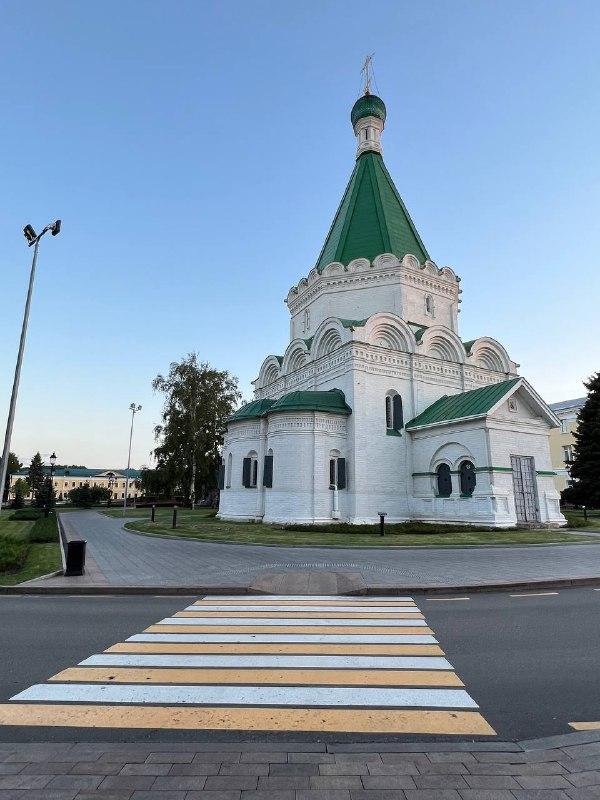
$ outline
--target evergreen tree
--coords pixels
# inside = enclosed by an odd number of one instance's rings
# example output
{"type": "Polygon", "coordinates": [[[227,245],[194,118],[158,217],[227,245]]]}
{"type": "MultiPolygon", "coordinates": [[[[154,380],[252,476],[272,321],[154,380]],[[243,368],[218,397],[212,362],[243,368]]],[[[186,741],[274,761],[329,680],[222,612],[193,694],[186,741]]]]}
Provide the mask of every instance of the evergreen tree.
{"type": "Polygon", "coordinates": [[[179,363],[172,362],[167,376],[159,375],[152,381],[154,390],[163,393],[165,398],[162,415],[162,423],[155,427],[155,436],[159,443],[154,451],[158,470],[176,490],[179,489],[191,505],[200,493],[206,493],[216,485],[216,476],[220,460],[220,451],[227,418],[232,412],[240,396],[236,379],[227,372],[214,370],[208,363],[199,363],[197,354],[191,353],[179,363]]]}
{"type": "Polygon", "coordinates": [[[11,503],[11,508],[16,509],[20,509],[24,507],[25,496],[29,491],[29,487],[26,481],[20,478],[16,480],[16,481],[13,487],[14,496],[11,503]]]}
{"type": "Polygon", "coordinates": [[[54,507],[56,498],[53,483],[51,477],[46,477],[37,491],[34,497],[34,505],[39,508],[46,508],[50,509],[54,507]]]}
{"type": "MultiPolygon", "coordinates": [[[[9,452],[8,458],[8,462],[4,492],[3,502],[7,501],[8,497],[10,482],[10,476],[15,475],[22,467],[22,463],[17,456],[13,452],[9,452]]],[[[2,460],[0,456],[0,467],[2,460]]]]}
{"type": "Polygon", "coordinates": [[[38,451],[31,461],[28,472],[28,475],[26,479],[31,491],[35,498],[45,479],[42,457],[38,451]]]}
{"type": "Polygon", "coordinates": [[[588,391],[588,396],[585,404],[578,414],[578,426],[575,432],[574,462],[570,470],[571,476],[575,482],[573,494],[577,494],[578,502],[592,508],[600,508],[600,371],[590,378],[588,382],[584,384],[588,391]]]}

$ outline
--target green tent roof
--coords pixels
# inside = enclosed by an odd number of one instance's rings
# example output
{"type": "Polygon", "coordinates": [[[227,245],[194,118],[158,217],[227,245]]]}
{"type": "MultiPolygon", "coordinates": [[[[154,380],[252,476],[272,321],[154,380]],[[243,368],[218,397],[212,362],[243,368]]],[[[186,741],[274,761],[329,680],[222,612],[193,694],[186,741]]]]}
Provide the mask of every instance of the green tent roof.
{"type": "Polygon", "coordinates": [[[408,253],[415,255],[421,263],[430,257],[387,170],[380,154],[371,151],[360,154],[316,265],[319,272],[330,262],[340,262],[346,265],[355,258],[363,257],[371,260],[383,253],[393,253],[400,259],[408,253]]]}
{"type": "Polygon", "coordinates": [[[446,395],[435,402],[407,424],[405,429],[410,429],[448,422],[471,417],[483,416],[513,388],[522,379],[517,377],[506,381],[450,396],[446,395]]]}
{"type": "Polygon", "coordinates": [[[344,392],[339,389],[333,389],[326,391],[295,391],[287,394],[275,402],[269,410],[270,413],[296,411],[316,411],[348,415],[352,413],[351,408],[346,404],[344,392]]]}

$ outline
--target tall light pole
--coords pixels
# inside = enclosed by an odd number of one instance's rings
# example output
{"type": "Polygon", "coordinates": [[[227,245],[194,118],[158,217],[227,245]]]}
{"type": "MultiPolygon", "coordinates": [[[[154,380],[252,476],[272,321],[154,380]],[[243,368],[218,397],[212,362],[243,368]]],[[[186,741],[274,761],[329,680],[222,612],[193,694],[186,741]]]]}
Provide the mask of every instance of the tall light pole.
{"type": "Polygon", "coordinates": [[[129,478],[130,464],[132,440],[134,421],[135,414],[142,410],[142,406],[131,402],[129,408],[132,413],[129,443],[128,457],[126,475],[126,480],[124,502],[124,514],[126,513],[128,494],[129,478]]]}
{"type": "Polygon", "coordinates": [[[0,472],[0,513],[6,478],[12,433],[19,386],[21,369],[27,332],[31,301],[34,283],[39,243],[44,234],[50,231],[54,237],[61,231],[61,220],[57,220],[45,227],[39,235],[35,233],[33,227],[29,224],[24,227],[23,231],[29,247],[34,247],[28,290],[22,325],[19,347],[7,422],[0,472]]]}

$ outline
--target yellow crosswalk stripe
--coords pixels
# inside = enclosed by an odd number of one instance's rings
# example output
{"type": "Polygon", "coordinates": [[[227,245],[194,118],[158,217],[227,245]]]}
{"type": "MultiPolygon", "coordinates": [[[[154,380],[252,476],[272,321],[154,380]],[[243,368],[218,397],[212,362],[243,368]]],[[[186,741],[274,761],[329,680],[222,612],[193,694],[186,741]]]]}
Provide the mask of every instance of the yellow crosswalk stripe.
{"type": "Polygon", "coordinates": [[[326,669],[216,669],[194,668],[133,668],[78,667],[65,669],[48,680],[63,682],[67,681],[119,683],[240,684],[337,685],[384,686],[463,686],[462,682],[454,672],[439,670],[352,670],[326,669]]]}
{"type": "Polygon", "coordinates": [[[600,729],[600,721],[590,722],[583,721],[581,722],[570,722],[569,726],[575,730],[581,731],[588,730],[593,730],[600,729]]]}
{"type": "Polygon", "coordinates": [[[233,707],[192,707],[72,704],[30,704],[12,703],[0,706],[0,725],[144,729],[212,729],[258,731],[385,733],[445,734],[456,735],[496,735],[494,731],[478,711],[352,709],[233,707]]]}

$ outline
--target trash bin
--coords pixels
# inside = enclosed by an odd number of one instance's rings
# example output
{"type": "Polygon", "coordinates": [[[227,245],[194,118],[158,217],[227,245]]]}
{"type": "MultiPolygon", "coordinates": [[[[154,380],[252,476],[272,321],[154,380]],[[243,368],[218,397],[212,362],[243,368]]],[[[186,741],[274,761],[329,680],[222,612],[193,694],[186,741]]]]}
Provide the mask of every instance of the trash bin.
{"type": "Polygon", "coordinates": [[[86,544],[86,540],[72,540],[67,542],[65,576],[80,576],[84,574],[85,570],[86,544]]]}

